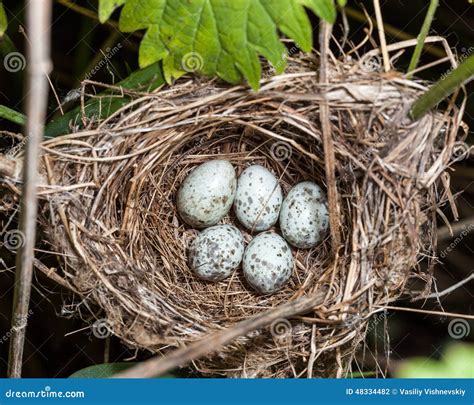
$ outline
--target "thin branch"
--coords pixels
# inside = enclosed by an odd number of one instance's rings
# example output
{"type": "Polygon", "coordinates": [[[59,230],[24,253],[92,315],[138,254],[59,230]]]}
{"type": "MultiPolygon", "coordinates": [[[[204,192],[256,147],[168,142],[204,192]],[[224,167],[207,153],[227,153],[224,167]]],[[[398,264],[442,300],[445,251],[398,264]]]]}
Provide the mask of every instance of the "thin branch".
{"type": "Polygon", "coordinates": [[[474,315],[456,313],[448,312],[437,311],[425,310],[415,308],[411,308],[392,306],[382,306],[376,305],[374,306],[380,309],[372,313],[379,312],[383,310],[393,310],[405,312],[421,313],[423,314],[440,316],[447,317],[467,319],[474,320],[474,315]]]}
{"type": "Polygon", "coordinates": [[[461,234],[467,232],[468,233],[474,230],[474,217],[470,217],[458,222],[457,222],[452,225],[442,227],[438,229],[437,233],[437,237],[438,241],[444,241],[456,237],[461,234]]]}
{"type": "MultiPolygon", "coordinates": [[[[349,6],[345,6],[344,10],[347,15],[357,21],[364,23],[369,19],[377,28],[378,26],[377,21],[372,17],[368,16],[360,11],[349,6]]],[[[401,30],[398,28],[385,22],[384,23],[383,28],[386,33],[391,35],[391,36],[400,40],[410,40],[415,38],[414,36],[401,30]]],[[[446,55],[443,49],[433,45],[427,48],[427,52],[437,58],[442,58],[446,55]]]]}
{"type": "MultiPolygon", "coordinates": [[[[81,6],[68,0],[56,0],[56,2],[60,4],[65,7],[66,7],[75,12],[86,17],[94,20],[99,21],[99,17],[97,12],[81,6]]],[[[115,21],[109,20],[103,23],[103,24],[118,31],[119,31],[119,24],[115,21]]],[[[143,34],[139,32],[133,32],[129,34],[135,37],[142,38],[143,34]]]]}
{"type": "Polygon", "coordinates": [[[12,320],[12,336],[10,344],[9,364],[7,373],[9,377],[21,377],[24,344],[30,298],[33,269],[34,253],[36,231],[37,197],[36,193],[40,152],[40,144],[42,140],[47,109],[48,89],[48,82],[45,75],[50,71],[51,64],[49,59],[50,51],[51,0],[36,0],[28,2],[27,11],[27,22],[32,41],[28,46],[28,72],[27,117],[26,132],[28,141],[26,146],[23,170],[23,185],[19,234],[22,244],[17,254],[15,287],[12,320]]]}
{"type": "Polygon", "coordinates": [[[238,323],[232,327],[213,334],[203,339],[182,348],[176,350],[164,356],[158,356],[137,365],[113,376],[113,378],[147,378],[156,377],[204,356],[214,353],[238,337],[247,335],[249,332],[261,329],[281,319],[285,319],[298,314],[306,313],[322,303],[324,299],[325,293],[321,292],[305,297],[282,305],[276,308],[254,316],[238,323]]]}
{"type": "MultiPolygon", "coordinates": [[[[323,139],[326,177],[328,193],[328,198],[330,222],[330,230],[332,241],[333,254],[335,255],[340,245],[340,229],[338,203],[338,198],[335,173],[335,155],[333,141],[331,131],[329,113],[329,107],[327,101],[323,100],[320,105],[320,116],[323,139]]],[[[320,27],[320,75],[319,80],[321,84],[329,84],[328,73],[328,64],[329,42],[331,37],[332,25],[321,20],[320,27]]],[[[323,97],[325,99],[325,93],[323,97]]]]}
{"type": "Polygon", "coordinates": [[[439,4],[439,0],[431,0],[429,8],[417,40],[418,41],[412,56],[408,70],[407,78],[411,78],[413,71],[417,68],[421,55],[423,49],[425,44],[426,37],[428,36],[431,25],[438,6],[439,4]]]}
{"type": "Polygon", "coordinates": [[[385,72],[389,72],[391,70],[389,54],[388,53],[386,40],[383,21],[380,4],[380,0],[374,0],[374,6],[376,17],[378,33],[379,33],[379,38],[384,67],[385,72]]]}
{"type": "Polygon", "coordinates": [[[440,292],[438,292],[425,296],[418,297],[411,300],[412,302],[417,301],[431,299],[436,299],[449,294],[457,289],[463,285],[469,282],[474,279],[474,273],[471,273],[468,277],[440,292]]]}

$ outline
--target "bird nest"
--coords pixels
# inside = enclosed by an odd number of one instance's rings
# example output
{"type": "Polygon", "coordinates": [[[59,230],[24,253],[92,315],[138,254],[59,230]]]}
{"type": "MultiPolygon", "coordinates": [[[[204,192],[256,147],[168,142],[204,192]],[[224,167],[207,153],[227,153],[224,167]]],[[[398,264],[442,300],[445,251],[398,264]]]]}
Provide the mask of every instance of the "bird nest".
{"type": "MultiPolygon", "coordinates": [[[[431,277],[429,262],[435,255],[435,213],[450,197],[446,169],[454,158],[461,114],[452,104],[415,122],[406,118],[410,105],[426,87],[424,83],[363,68],[360,62],[331,62],[328,85],[320,85],[313,59],[293,59],[286,74],[265,79],[259,92],[197,78],[185,78],[151,93],[129,93],[132,101],[107,119],[88,122],[87,129],[44,141],[43,152],[40,220],[41,236],[62,263],[59,269],[48,269],[36,260],[39,269],[80,296],[76,309],[98,307],[95,326],[104,327],[130,346],[162,354],[226,330],[237,331],[229,343],[193,360],[192,364],[199,372],[217,375],[258,377],[319,376],[344,376],[350,371],[354,354],[365,338],[369,317],[403,295],[410,294],[411,279],[421,279],[428,288],[431,277]],[[312,180],[326,190],[333,188],[330,207],[332,233],[315,249],[293,249],[295,264],[289,284],[273,295],[258,295],[248,285],[239,269],[224,281],[211,283],[198,279],[188,267],[188,247],[198,232],[181,221],[176,208],[176,195],[181,182],[195,166],[213,159],[226,159],[234,165],[238,174],[252,163],[265,166],[278,177],[285,193],[299,181],[312,180]],[[329,138],[322,131],[327,118],[329,138]],[[248,320],[258,320],[254,329],[248,320]],[[419,265],[427,257],[429,266],[419,265]]],[[[21,155],[6,165],[3,159],[4,186],[16,191],[21,155]]],[[[246,243],[254,236],[241,227],[246,243]]],[[[231,213],[222,222],[237,224],[231,213]]]]}

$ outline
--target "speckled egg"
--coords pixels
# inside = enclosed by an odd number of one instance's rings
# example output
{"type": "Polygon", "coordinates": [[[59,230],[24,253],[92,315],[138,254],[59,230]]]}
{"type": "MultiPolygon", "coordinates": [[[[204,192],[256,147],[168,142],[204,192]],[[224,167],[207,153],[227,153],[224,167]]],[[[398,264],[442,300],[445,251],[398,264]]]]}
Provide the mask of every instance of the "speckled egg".
{"type": "Polygon", "coordinates": [[[243,273],[250,286],[260,293],[265,294],[274,293],[283,287],[288,281],[291,276],[293,268],[293,258],[290,247],[282,237],[275,233],[270,232],[266,232],[258,235],[251,241],[245,251],[243,259],[243,273]]]}
{"type": "Polygon", "coordinates": [[[299,248],[312,248],[322,241],[328,229],[329,221],[327,202],[325,194],[318,185],[312,182],[306,181],[294,186],[289,192],[282,204],[280,215],[280,229],[285,239],[292,245],[299,248]]]}
{"type": "Polygon", "coordinates": [[[217,225],[206,229],[199,234],[193,241],[190,247],[189,254],[189,263],[191,268],[198,277],[204,280],[211,281],[220,281],[228,277],[241,263],[244,251],[244,240],[242,234],[235,226],[229,225],[217,225]]]}
{"type": "Polygon", "coordinates": [[[237,180],[235,170],[230,162],[223,160],[212,160],[197,167],[185,178],[178,192],[177,199],[177,208],[181,217],[187,224],[199,228],[203,228],[217,224],[229,211],[234,200],[237,180]]]}
{"type": "Polygon", "coordinates": [[[283,197],[282,189],[278,182],[277,178],[268,170],[262,166],[258,165],[253,165],[244,170],[238,179],[236,195],[234,203],[234,209],[237,219],[248,229],[254,231],[261,231],[268,230],[277,222],[283,197]]]}

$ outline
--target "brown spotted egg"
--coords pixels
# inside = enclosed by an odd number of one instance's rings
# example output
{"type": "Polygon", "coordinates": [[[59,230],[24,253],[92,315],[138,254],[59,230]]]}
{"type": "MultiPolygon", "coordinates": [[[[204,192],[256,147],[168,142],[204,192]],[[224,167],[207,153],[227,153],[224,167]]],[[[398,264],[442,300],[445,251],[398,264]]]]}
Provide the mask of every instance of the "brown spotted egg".
{"type": "Polygon", "coordinates": [[[261,294],[270,294],[275,292],[282,288],[288,281],[291,276],[293,268],[293,257],[290,247],[282,237],[275,233],[269,232],[265,232],[258,235],[250,242],[245,251],[243,259],[243,273],[249,285],[261,294]]]}
{"type": "Polygon", "coordinates": [[[244,170],[239,177],[237,183],[236,197],[234,203],[234,209],[237,219],[248,229],[254,231],[261,231],[268,230],[277,222],[283,197],[282,189],[278,182],[277,178],[268,170],[262,166],[258,165],[253,165],[244,170]]]}
{"type": "Polygon", "coordinates": [[[319,186],[312,182],[306,181],[294,186],[289,192],[282,204],[280,215],[280,229],[285,239],[292,245],[298,248],[312,248],[322,241],[328,229],[329,223],[329,217],[326,196],[319,186]]]}
{"type": "Polygon", "coordinates": [[[235,226],[229,225],[217,225],[206,229],[199,234],[193,241],[190,247],[189,254],[189,261],[190,267],[199,278],[209,281],[221,281],[228,277],[241,263],[244,251],[244,240],[242,234],[235,226]]]}
{"type": "Polygon", "coordinates": [[[178,192],[177,199],[177,204],[178,212],[183,220],[190,225],[199,228],[203,228],[217,224],[229,211],[235,198],[236,184],[237,183],[235,170],[230,162],[223,160],[212,160],[197,167],[185,178],[178,192]]]}

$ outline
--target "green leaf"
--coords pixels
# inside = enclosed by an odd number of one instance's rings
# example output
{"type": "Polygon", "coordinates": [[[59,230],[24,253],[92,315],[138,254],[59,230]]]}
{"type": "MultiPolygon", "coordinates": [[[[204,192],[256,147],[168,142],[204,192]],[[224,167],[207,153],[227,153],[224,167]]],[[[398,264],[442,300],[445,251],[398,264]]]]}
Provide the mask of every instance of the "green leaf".
{"type": "Polygon", "coordinates": [[[107,363],[90,366],[80,370],[72,374],[69,378],[107,378],[117,373],[125,370],[137,364],[136,362],[117,362],[115,363],[107,363]]]}
{"type": "Polygon", "coordinates": [[[0,0],[0,38],[2,37],[5,32],[7,28],[8,23],[6,13],[3,4],[4,3],[0,0]]]}
{"type": "MultiPolygon", "coordinates": [[[[87,102],[85,106],[85,112],[88,118],[104,119],[131,101],[127,95],[122,96],[124,97],[110,96],[114,93],[110,89],[99,94],[94,98],[87,102]]],[[[137,71],[116,85],[125,89],[141,90],[152,91],[164,83],[164,80],[161,68],[157,62],[143,69],[137,71]]],[[[71,123],[81,127],[81,111],[79,106],[49,123],[45,129],[45,137],[50,138],[69,133],[71,123]]]]}
{"type": "Polygon", "coordinates": [[[101,21],[105,21],[116,7],[124,3],[119,22],[120,29],[125,32],[146,29],[139,51],[139,63],[142,68],[162,59],[165,79],[169,82],[187,72],[200,72],[209,76],[217,76],[230,83],[239,83],[245,78],[254,89],[258,88],[261,74],[260,55],[269,60],[277,72],[283,72],[286,66],[286,50],[279,38],[279,31],[291,38],[303,51],[310,52],[312,45],[312,31],[310,22],[304,8],[306,6],[322,18],[334,22],[336,15],[334,0],[142,0],[100,0],[99,14],[101,21]]]}
{"type": "Polygon", "coordinates": [[[26,116],[23,114],[3,105],[0,105],[0,119],[4,119],[22,126],[26,124],[26,116]]]}
{"type": "Polygon", "coordinates": [[[341,7],[345,7],[347,3],[347,0],[339,0],[337,1],[339,6],[341,7]]]}
{"type": "Polygon", "coordinates": [[[454,344],[448,346],[442,356],[442,360],[436,360],[420,357],[416,357],[408,360],[404,360],[401,365],[397,370],[396,377],[401,378],[474,378],[474,345],[458,343],[454,344]]]}
{"type": "MultiPolygon", "coordinates": [[[[91,366],[78,371],[72,374],[69,378],[108,378],[112,376],[129,368],[138,364],[137,362],[116,362],[114,363],[105,363],[91,366]]],[[[158,378],[175,378],[175,376],[171,374],[166,374],[158,378]]]]}
{"type": "Polygon", "coordinates": [[[474,78],[474,55],[471,55],[466,59],[456,68],[443,77],[417,99],[413,104],[410,113],[413,119],[418,120],[439,103],[458,89],[462,85],[468,82],[474,78]]]}
{"type": "Polygon", "coordinates": [[[304,5],[312,10],[319,17],[333,24],[336,19],[336,10],[334,0],[300,0],[304,5]]]}
{"type": "Polygon", "coordinates": [[[115,10],[116,9],[121,6],[127,1],[125,0],[101,0],[99,3],[99,13],[98,11],[100,23],[103,23],[107,21],[115,10]]]}

